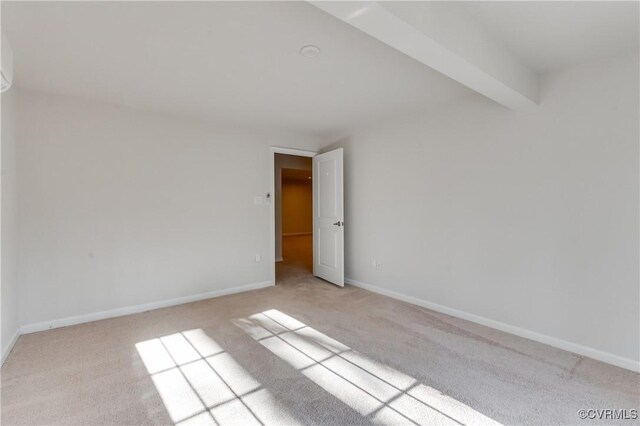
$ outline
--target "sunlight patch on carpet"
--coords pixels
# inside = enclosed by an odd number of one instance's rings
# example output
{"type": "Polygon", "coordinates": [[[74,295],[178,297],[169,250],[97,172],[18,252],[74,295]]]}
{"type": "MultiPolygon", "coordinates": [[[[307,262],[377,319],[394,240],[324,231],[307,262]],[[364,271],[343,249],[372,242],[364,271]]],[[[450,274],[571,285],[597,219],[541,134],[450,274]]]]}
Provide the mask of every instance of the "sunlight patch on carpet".
{"type": "Polygon", "coordinates": [[[200,329],[193,329],[137,343],[136,348],[173,423],[180,426],[195,425],[235,425],[298,424],[264,387],[216,342],[200,329]]]}
{"type": "Polygon", "coordinates": [[[233,323],[266,348],[329,393],[375,423],[389,425],[403,424],[426,425],[500,425],[497,422],[459,401],[429,386],[420,383],[415,379],[384,364],[368,358],[336,340],[306,325],[285,313],[272,309],[241,319],[235,319],[233,323]]]}

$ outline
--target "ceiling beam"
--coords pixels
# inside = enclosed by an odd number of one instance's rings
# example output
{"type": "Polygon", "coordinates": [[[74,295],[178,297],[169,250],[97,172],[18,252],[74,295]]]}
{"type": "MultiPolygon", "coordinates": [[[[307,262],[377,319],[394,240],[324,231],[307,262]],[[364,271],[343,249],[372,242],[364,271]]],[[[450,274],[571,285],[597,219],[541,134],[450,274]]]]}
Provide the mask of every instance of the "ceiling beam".
{"type": "Polygon", "coordinates": [[[520,110],[536,106],[538,99],[538,76],[492,38],[482,27],[459,11],[459,6],[442,5],[437,2],[404,2],[310,1],[311,4],[458,82],[512,110],[520,110]]]}

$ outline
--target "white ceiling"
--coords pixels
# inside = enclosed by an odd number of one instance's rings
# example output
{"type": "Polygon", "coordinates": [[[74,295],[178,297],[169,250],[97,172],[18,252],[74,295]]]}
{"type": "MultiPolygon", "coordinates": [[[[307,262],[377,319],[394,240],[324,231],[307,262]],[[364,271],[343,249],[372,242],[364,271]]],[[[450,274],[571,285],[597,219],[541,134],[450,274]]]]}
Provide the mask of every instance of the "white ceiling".
{"type": "Polygon", "coordinates": [[[472,1],[470,2],[456,2],[451,5],[476,20],[488,31],[526,64],[538,72],[542,72],[582,63],[598,58],[602,58],[639,48],[640,32],[640,2],[633,1],[472,1]]]}
{"type": "Polygon", "coordinates": [[[2,25],[14,51],[16,84],[23,87],[88,98],[129,106],[204,117],[218,121],[263,126],[328,136],[336,135],[352,125],[413,112],[471,93],[467,89],[378,41],[304,2],[30,2],[10,3],[2,1],[2,25]],[[312,59],[301,56],[297,51],[307,43],[321,47],[321,56],[312,59]]]}
{"type": "MultiPolygon", "coordinates": [[[[201,117],[214,121],[308,133],[328,138],[333,137],[354,126],[421,111],[475,93],[460,84],[305,2],[2,2],[2,27],[15,52],[15,85],[27,88],[97,100],[123,106],[201,117]],[[311,59],[300,56],[298,50],[307,43],[321,47],[321,56],[311,59]]],[[[532,69],[543,71],[638,47],[638,3],[586,2],[459,2],[446,6],[475,20],[532,69]]]]}

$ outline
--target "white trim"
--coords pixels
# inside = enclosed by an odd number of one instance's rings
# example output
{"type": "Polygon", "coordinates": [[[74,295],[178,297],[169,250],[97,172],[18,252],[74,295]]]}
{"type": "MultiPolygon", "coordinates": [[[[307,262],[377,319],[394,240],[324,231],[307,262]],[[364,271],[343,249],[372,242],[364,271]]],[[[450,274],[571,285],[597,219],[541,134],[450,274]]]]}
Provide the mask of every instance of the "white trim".
{"type": "Polygon", "coordinates": [[[279,258],[278,256],[275,260],[275,262],[281,262],[283,261],[283,257],[281,255],[279,258]]]}
{"type": "Polygon", "coordinates": [[[273,153],[283,154],[297,156],[309,157],[313,157],[318,154],[314,151],[303,150],[283,147],[272,146],[270,148],[273,153]]]}
{"type": "Polygon", "coordinates": [[[274,281],[265,281],[256,283],[187,296],[143,304],[75,316],[25,325],[21,327],[21,334],[27,334],[62,327],[95,321],[138,313],[145,312],[151,310],[193,302],[212,298],[237,293],[269,287],[274,285],[274,281]]]}
{"type": "Polygon", "coordinates": [[[298,232],[296,233],[283,233],[282,235],[283,237],[296,236],[312,235],[312,232],[298,232]]]}
{"type": "Polygon", "coordinates": [[[348,278],[346,278],[345,283],[399,300],[417,305],[435,311],[483,325],[492,328],[542,343],[567,351],[592,358],[613,365],[636,372],[640,372],[640,362],[596,349],[536,332],[452,308],[414,297],[406,295],[348,278]]]}
{"type": "Polygon", "coordinates": [[[2,355],[0,365],[4,364],[5,361],[17,342],[22,333],[21,332],[21,328],[18,328],[13,336],[10,341],[7,347],[2,353],[2,355]]]}
{"type": "Polygon", "coordinates": [[[271,198],[270,209],[270,236],[269,253],[270,251],[269,261],[271,265],[271,279],[274,284],[276,280],[276,272],[275,263],[283,260],[281,257],[276,259],[275,252],[275,205],[276,201],[275,196],[275,153],[282,154],[307,157],[314,157],[318,152],[273,146],[269,148],[269,175],[268,175],[271,198]]]}

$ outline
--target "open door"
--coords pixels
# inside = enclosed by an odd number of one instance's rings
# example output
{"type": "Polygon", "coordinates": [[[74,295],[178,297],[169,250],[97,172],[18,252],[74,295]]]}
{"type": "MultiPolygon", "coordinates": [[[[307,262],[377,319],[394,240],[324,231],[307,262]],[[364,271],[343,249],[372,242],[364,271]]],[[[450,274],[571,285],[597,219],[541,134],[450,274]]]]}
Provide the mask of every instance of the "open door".
{"type": "Polygon", "coordinates": [[[343,190],[343,148],[335,150],[313,157],[313,242],[314,246],[313,253],[313,271],[314,275],[342,287],[344,286],[344,213],[343,190]]]}

